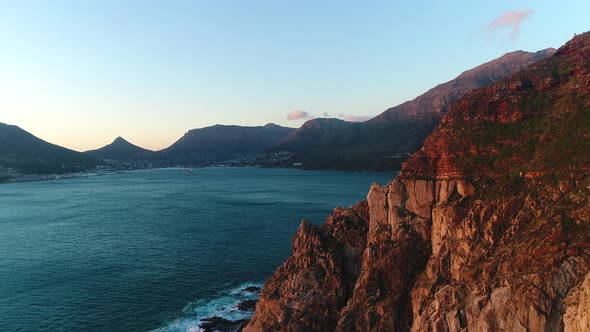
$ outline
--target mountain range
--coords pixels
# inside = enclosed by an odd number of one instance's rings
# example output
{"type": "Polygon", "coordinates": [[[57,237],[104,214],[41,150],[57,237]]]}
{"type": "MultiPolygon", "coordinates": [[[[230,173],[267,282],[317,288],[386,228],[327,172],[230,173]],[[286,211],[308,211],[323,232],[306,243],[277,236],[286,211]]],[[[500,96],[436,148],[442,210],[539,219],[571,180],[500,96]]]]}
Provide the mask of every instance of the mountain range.
{"type": "Polygon", "coordinates": [[[295,165],[308,169],[333,169],[358,170],[399,169],[402,162],[420,147],[425,138],[440,121],[441,117],[447,110],[450,103],[469,91],[492,83],[554,53],[554,48],[534,53],[519,51],[508,54],[463,73],[453,80],[439,85],[413,100],[389,109],[372,119],[362,123],[352,123],[337,119],[319,118],[307,121],[298,129],[283,127],[274,124],[252,127],[225,125],[217,125],[188,131],[177,141],[169,147],[159,151],[151,151],[132,144],[120,137],[100,149],[80,153],[50,144],[15,126],[2,125],[0,133],[0,166],[6,170],[1,173],[36,173],[40,174],[73,172],[88,169],[100,164],[125,163],[126,167],[163,167],[176,165],[207,166],[231,161],[232,165],[263,165],[275,167],[291,167],[295,165]]]}

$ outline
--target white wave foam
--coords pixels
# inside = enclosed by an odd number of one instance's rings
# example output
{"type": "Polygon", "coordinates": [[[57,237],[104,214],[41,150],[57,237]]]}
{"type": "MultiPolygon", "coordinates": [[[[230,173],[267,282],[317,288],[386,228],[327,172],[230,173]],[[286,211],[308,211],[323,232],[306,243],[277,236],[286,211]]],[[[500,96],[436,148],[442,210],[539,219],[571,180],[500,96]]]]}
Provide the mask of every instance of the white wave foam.
{"type": "Polygon", "coordinates": [[[202,331],[199,326],[203,323],[203,319],[217,316],[232,321],[248,319],[252,316],[253,312],[238,310],[237,305],[242,302],[248,300],[258,300],[258,292],[250,292],[244,291],[245,288],[253,286],[262,288],[262,283],[247,282],[242,284],[237,287],[221,292],[215,298],[204,300],[198,300],[187,305],[183,309],[184,316],[176,319],[170,322],[165,326],[154,330],[151,332],[195,332],[202,331]]]}

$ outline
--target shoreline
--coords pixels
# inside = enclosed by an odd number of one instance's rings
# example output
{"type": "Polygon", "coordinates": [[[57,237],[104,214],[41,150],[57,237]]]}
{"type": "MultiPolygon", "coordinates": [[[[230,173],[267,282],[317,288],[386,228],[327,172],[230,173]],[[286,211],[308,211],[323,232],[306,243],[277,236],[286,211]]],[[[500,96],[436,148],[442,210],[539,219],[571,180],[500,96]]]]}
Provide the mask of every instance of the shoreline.
{"type": "Polygon", "coordinates": [[[132,170],[116,170],[114,171],[85,172],[76,173],[54,174],[22,174],[18,176],[5,178],[1,182],[0,180],[0,185],[9,184],[31,182],[40,182],[61,180],[65,179],[82,178],[99,176],[108,175],[119,174],[127,172],[132,170]]]}
{"type": "Polygon", "coordinates": [[[0,176],[0,185],[19,183],[54,181],[67,179],[82,178],[109,175],[120,174],[137,171],[173,169],[197,169],[214,168],[219,169],[228,168],[237,168],[272,169],[288,169],[304,171],[325,171],[351,173],[378,173],[399,172],[399,170],[343,170],[321,169],[308,169],[288,167],[275,167],[253,166],[198,166],[196,167],[186,166],[180,167],[160,167],[148,168],[126,169],[101,170],[87,171],[75,173],[53,174],[21,174],[12,177],[8,176],[0,176]]]}
{"type": "Polygon", "coordinates": [[[223,290],[212,296],[201,299],[196,299],[186,304],[179,314],[166,320],[158,327],[149,332],[165,332],[198,331],[210,332],[217,331],[240,331],[249,321],[254,313],[264,281],[255,282],[249,281],[245,281],[236,284],[223,290]]]}

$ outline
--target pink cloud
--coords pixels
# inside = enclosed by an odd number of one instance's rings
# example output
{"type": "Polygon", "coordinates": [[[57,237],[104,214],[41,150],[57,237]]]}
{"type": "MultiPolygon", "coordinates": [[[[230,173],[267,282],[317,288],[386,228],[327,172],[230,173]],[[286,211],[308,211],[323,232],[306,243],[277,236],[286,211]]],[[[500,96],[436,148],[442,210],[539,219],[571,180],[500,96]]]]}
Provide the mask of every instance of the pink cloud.
{"type": "Polygon", "coordinates": [[[519,37],[521,25],[534,11],[526,9],[520,9],[522,10],[509,11],[504,13],[497,17],[493,20],[487,25],[487,29],[490,34],[495,32],[500,29],[509,28],[511,29],[511,39],[514,41],[519,37]]]}
{"type": "Polygon", "coordinates": [[[287,120],[294,120],[309,119],[313,118],[311,115],[304,111],[300,110],[294,110],[287,114],[287,120]]]}

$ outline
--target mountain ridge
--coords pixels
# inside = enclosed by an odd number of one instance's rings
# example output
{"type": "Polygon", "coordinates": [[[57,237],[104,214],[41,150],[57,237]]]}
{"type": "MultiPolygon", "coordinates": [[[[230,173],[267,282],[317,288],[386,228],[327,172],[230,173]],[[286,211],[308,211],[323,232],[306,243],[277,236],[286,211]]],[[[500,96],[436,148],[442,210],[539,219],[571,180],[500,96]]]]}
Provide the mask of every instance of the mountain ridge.
{"type": "Polygon", "coordinates": [[[295,154],[291,162],[302,163],[304,168],[311,169],[376,170],[399,169],[409,155],[419,149],[427,135],[434,129],[447,109],[449,104],[464,94],[474,89],[487,85],[524,68],[537,61],[552,54],[556,50],[549,48],[536,52],[515,51],[463,72],[454,79],[436,86],[418,97],[386,110],[378,116],[361,123],[354,123],[346,127],[329,130],[321,129],[312,134],[313,129],[307,128],[303,125],[300,129],[304,134],[293,133],[289,141],[280,143],[270,149],[271,152],[288,151],[295,154]],[[307,138],[313,136],[313,140],[307,138]]]}
{"type": "Polygon", "coordinates": [[[430,89],[423,94],[413,99],[388,109],[379,115],[367,121],[369,122],[377,122],[400,117],[427,115],[431,113],[438,114],[445,113],[448,105],[462,95],[476,88],[486,86],[493,83],[506,76],[523,69],[530,64],[550,56],[557,51],[553,48],[548,48],[535,52],[528,52],[520,50],[507,53],[493,60],[489,61],[463,72],[453,79],[444,83],[442,83],[430,89]],[[450,88],[455,91],[449,92],[450,88]]]}
{"type": "Polygon", "coordinates": [[[264,152],[296,129],[284,127],[271,123],[263,126],[257,126],[217,125],[194,129],[190,130],[174,143],[170,146],[157,152],[163,158],[179,163],[184,164],[190,163],[207,165],[211,163],[220,162],[235,158],[257,154],[264,152]]]}
{"type": "Polygon", "coordinates": [[[201,128],[191,129],[169,147],[159,151],[162,152],[180,151],[201,152],[214,152],[218,151],[241,152],[261,152],[279,140],[294,129],[273,124],[269,124],[262,126],[250,126],[228,125],[217,124],[215,125],[201,128]],[[253,142],[257,139],[253,136],[259,133],[267,134],[268,137],[264,137],[261,139],[271,141],[253,142]],[[251,143],[255,146],[243,146],[247,143],[251,143]],[[211,142],[218,143],[212,147],[211,142]],[[247,142],[241,141],[244,139],[248,140],[247,142]]]}
{"type": "Polygon", "coordinates": [[[62,147],[45,141],[24,130],[17,126],[0,123],[0,168],[11,169],[11,172],[20,172],[28,174],[36,173],[41,174],[77,172],[92,168],[100,164],[99,160],[79,152],[62,147]]]}
{"type": "Polygon", "coordinates": [[[110,160],[123,161],[149,159],[156,157],[154,151],[148,150],[133,144],[126,140],[122,137],[118,135],[110,144],[98,149],[86,151],[84,153],[92,156],[110,160]]]}
{"type": "MultiPolygon", "coordinates": [[[[423,137],[435,127],[440,118],[440,112],[423,112],[425,116],[392,121],[380,121],[379,116],[364,123],[352,123],[337,119],[318,118],[306,122],[298,129],[284,127],[271,123],[261,126],[216,125],[202,128],[191,129],[172,145],[159,151],[151,151],[132,144],[120,137],[116,138],[113,142],[99,149],[86,151],[86,155],[112,162],[122,162],[142,168],[154,166],[164,167],[180,164],[199,166],[204,166],[231,161],[235,165],[267,165],[273,167],[291,167],[294,163],[308,169],[319,168],[334,168],[351,170],[396,168],[422,143],[423,137]],[[270,157],[261,158],[253,157],[264,152],[270,152],[270,157]]],[[[539,57],[545,56],[554,50],[548,49],[533,54],[521,51],[512,52],[497,59],[462,73],[458,78],[478,76],[477,68],[488,68],[484,76],[491,81],[502,75],[489,64],[499,63],[507,66],[504,71],[512,71],[539,57]],[[523,54],[527,60],[522,60],[523,54]]],[[[76,171],[64,163],[61,171],[58,166],[59,162],[55,160],[56,164],[46,169],[41,168],[28,170],[27,172],[46,172],[76,171]]],[[[37,159],[21,159],[18,167],[27,169],[26,160],[32,165],[41,165],[37,159]]],[[[395,107],[401,107],[418,100],[425,95],[432,94],[433,88],[420,97],[395,107]]],[[[86,159],[85,165],[75,169],[85,169],[101,162],[97,161],[91,163],[86,159]]],[[[388,115],[394,107],[384,112],[381,116],[388,115]]],[[[437,86],[438,87],[457,81],[451,81],[437,86]]],[[[66,159],[74,156],[71,151],[66,159]]],[[[434,103],[442,107],[444,103],[434,103]]]]}

